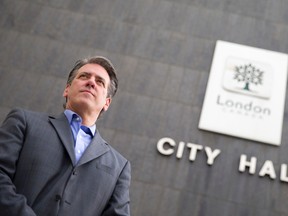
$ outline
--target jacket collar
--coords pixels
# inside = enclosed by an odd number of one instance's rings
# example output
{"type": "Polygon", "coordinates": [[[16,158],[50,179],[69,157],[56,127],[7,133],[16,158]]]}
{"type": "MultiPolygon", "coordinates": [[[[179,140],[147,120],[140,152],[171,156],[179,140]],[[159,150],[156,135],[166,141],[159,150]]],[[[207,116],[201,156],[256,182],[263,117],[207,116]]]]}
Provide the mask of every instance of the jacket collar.
{"type": "MultiPolygon", "coordinates": [[[[64,113],[63,113],[56,117],[50,117],[49,119],[51,123],[55,129],[63,144],[71,160],[72,164],[75,164],[76,160],[74,150],[74,144],[72,132],[68,121],[64,113]]],[[[104,154],[110,149],[107,143],[103,140],[98,131],[97,130],[90,144],[87,148],[82,156],[76,165],[77,166],[79,166],[99,157],[104,154]]]]}

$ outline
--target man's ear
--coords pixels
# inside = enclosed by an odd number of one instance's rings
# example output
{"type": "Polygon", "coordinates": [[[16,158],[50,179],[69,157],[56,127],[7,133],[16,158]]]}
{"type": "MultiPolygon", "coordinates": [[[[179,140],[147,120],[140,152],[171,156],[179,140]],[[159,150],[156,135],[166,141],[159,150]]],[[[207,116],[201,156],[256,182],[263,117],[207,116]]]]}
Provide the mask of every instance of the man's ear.
{"type": "Polygon", "coordinates": [[[67,98],[68,93],[70,85],[68,84],[67,84],[63,92],[63,97],[67,98]]]}
{"type": "Polygon", "coordinates": [[[107,99],[106,97],[106,101],[103,108],[103,111],[107,111],[112,101],[112,98],[108,97],[107,99]]]}

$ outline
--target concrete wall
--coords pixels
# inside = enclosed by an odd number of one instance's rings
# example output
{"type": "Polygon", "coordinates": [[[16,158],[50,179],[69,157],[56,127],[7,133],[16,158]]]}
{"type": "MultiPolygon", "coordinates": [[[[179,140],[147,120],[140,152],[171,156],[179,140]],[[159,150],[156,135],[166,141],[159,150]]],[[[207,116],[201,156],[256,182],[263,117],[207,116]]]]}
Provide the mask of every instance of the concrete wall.
{"type": "Polygon", "coordinates": [[[62,111],[62,94],[68,73],[77,59],[94,54],[106,56],[111,59],[118,71],[120,82],[120,88],[108,112],[97,124],[103,136],[117,149],[131,161],[133,169],[131,191],[131,210],[133,215],[174,216],[232,216],[281,216],[288,215],[288,183],[279,181],[280,165],[288,163],[288,130],[287,107],[285,111],[282,145],[278,147],[199,130],[198,124],[216,40],[222,40],[281,52],[288,53],[288,3],[284,0],[87,0],[80,1],[73,0],[1,0],[0,5],[0,118],[1,122],[10,109],[17,106],[39,111],[57,114],[62,111]],[[181,160],[174,156],[162,156],[155,147],[159,139],[168,135],[177,142],[189,142],[220,149],[222,153],[212,166],[207,166],[205,152],[199,151],[194,162],[189,161],[187,150],[181,160]],[[257,157],[257,173],[251,176],[248,172],[240,173],[238,169],[240,154],[257,157]],[[278,177],[274,181],[266,176],[261,179],[258,175],[259,170],[266,160],[272,160],[278,177]]]}

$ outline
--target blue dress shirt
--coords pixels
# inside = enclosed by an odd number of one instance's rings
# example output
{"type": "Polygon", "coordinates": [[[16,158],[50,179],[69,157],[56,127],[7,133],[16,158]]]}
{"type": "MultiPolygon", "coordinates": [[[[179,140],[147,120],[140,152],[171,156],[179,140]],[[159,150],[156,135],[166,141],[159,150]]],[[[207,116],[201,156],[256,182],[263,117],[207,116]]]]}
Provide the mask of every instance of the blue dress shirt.
{"type": "Polygon", "coordinates": [[[70,128],[71,128],[74,140],[74,148],[76,159],[76,163],[77,163],[83,154],[84,152],[91,142],[93,137],[94,137],[96,129],[96,125],[94,124],[93,126],[87,127],[83,125],[82,124],[82,118],[76,113],[70,110],[66,109],[64,113],[68,120],[70,124],[70,128]]]}

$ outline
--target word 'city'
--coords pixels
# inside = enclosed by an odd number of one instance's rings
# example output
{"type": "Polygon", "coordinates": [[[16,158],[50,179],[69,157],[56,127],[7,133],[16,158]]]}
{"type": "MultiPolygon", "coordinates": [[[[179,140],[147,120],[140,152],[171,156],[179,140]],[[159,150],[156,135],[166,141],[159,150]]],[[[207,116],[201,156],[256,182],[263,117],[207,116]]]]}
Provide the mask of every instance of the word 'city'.
{"type": "MultiPolygon", "coordinates": [[[[172,138],[164,137],[159,140],[157,144],[157,149],[159,153],[163,155],[170,156],[175,155],[178,160],[182,158],[185,151],[189,151],[189,161],[195,161],[196,157],[199,152],[204,151],[205,155],[206,155],[207,159],[206,163],[210,166],[212,166],[217,158],[221,155],[221,150],[217,149],[213,149],[209,147],[197,144],[191,143],[186,143],[181,141],[177,144],[172,138]]],[[[248,158],[246,154],[241,154],[238,169],[239,172],[247,172],[252,175],[256,174],[256,170],[261,178],[266,176],[273,180],[277,178],[275,168],[273,162],[269,160],[264,161],[264,162],[259,170],[256,169],[257,165],[257,158],[255,157],[248,158]]],[[[281,164],[280,169],[280,174],[279,178],[281,182],[288,182],[287,164],[281,164]]]]}

